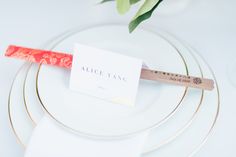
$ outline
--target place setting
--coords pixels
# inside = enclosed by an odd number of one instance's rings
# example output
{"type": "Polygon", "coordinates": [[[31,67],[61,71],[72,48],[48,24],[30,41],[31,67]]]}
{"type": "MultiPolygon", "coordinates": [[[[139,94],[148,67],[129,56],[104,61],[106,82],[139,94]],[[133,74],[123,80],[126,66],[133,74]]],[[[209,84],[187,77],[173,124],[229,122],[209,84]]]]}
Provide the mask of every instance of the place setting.
{"type": "Polygon", "coordinates": [[[26,60],[16,74],[9,93],[8,104],[8,113],[12,131],[18,142],[26,152],[24,156],[59,156],[67,153],[71,156],[91,156],[96,154],[108,156],[114,151],[121,150],[114,156],[137,156],[152,157],[161,156],[173,156],[173,152],[178,156],[194,156],[206,142],[214,130],[220,110],[220,94],[215,75],[208,64],[195,49],[171,34],[159,28],[154,29],[142,27],[138,28],[130,35],[125,25],[119,24],[103,24],[84,28],[80,27],[67,31],[54,38],[39,48],[31,48],[23,46],[10,45],[4,54],[8,57],[26,60]]]}

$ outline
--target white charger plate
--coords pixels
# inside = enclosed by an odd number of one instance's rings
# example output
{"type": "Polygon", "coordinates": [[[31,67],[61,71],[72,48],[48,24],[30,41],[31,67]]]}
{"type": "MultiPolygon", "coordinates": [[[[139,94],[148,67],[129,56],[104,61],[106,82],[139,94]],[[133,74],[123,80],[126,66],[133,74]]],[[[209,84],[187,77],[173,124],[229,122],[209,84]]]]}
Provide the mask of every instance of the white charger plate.
{"type": "MultiPolygon", "coordinates": [[[[203,95],[201,90],[189,89],[182,103],[179,107],[178,112],[175,113],[178,115],[173,116],[166,124],[165,122],[164,126],[153,130],[145,148],[144,152],[148,152],[166,144],[171,141],[180,134],[191,124],[193,120],[200,108],[203,95]]],[[[40,120],[43,115],[42,111],[38,112],[40,106],[38,102],[38,98],[36,97],[34,85],[35,85],[35,74],[36,76],[38,65],[33,65],[28,73],[25,88],[26,97],[25,98],[28,105],[28,112],[31,118],[32,119],[36,119],[36,124],[40,120]]],[[[162,30],[161,34],[168,40],[173,44],[174,44],[184,58],[187,58],[186,62],[188,65],[188,70],[191,76],[192,75],[201,77],[200,71],[197,64],[194,59],[189,53],[185,46],[177,40],[166,33],[165,34],[162,30]]]]}
{"type": "MultiPolygon", "coordinates": [[[[115,104],[93,97],[71,91],[68,87],[70,74],[69,70],[48,66],[42,65],[39,71],[37,81],[37,92],[42,105],[49,115],[55,120],[67,128],[85,136],[100,138],[110,138],[121,137],[134,134],[157,126],[173,114],[185,96],[186,88],[184,87],[169,85],[165,85],[155,82],[141,80],[140,83],[135,107],[129,107],[115,104]]],[[[155,69],[183,74],[186,74],[186,67],[183,58],[171,44],[159,35],[145,30],[139,29],[131,35],[127,31],[126,26],[108,25],[110,26],[101,26],[81,31],[69,37],[60,43],[55,50],[67,52],[72,52],[69,48],[73,48],[73,43],[77,42],[105,49],[131,56],[143,59],[146,64],[152,69],[155,69]]]]}
{"type": "MultiPolygon", "coordinates": [[[[217,85],[213,92],[208,92],[206,96],[207,100],[204,100],[204,104],[198,117],[194,122],[193,129],[192,127],[185,132],[182,136],[166,147],[155,152],[150,154],[146,155],[147,157],[158,156],[156,155],[163,156],[171,156],[173,151],[175,152],[176,156],[186,156],[190,155],[191,156],[198,151],[200,147],[204,144],[212,130],[215,124],[219,111],[219,98],[218,87],[217,85]],[[193,148],[195,149],[190,149],[193,148]]],[[[212,78],[216,81],[214,77],[209,69],[209,68],[199,57],[197,58],[201,61],[201,65],[204,70],[204,76],[209,77],[207,78],[212,78]]],[[[20,122],[16,130],[20,131],[22,127],[22,122],[20,122]]],[[[13,113],[12,111],[12,115],[16,113],[18,111],[16,110],[15,109],[13,113]]],[[[20,112],[20,113],[25,114],[24,112],[20,112]]],[[[20,85],[19,81],[17,84],[20,85]]],[[[19,119],[20,118],[16,118],[15,120],[19,119]]],[[[14,89],[18,89],[16,88],[11,88],[14,89]]],[[[28,124],[29,126],[29,122],[27,122],[28,124]]],[[[20,94],[15,94],[18,95],[20,94]]],[[[17,123],[12,123],[15,124],[17,123]]]]}
{"type": "MultiPolygon", "coordinates": [[[[151,136],[150,136],[151,138],[149,138],[154,140],[151,140],[152,141],[154,142],[152,143],[156,145],[152,147],[150,147],[144,151],[146,152],[150,150],[153,150],[160,146],[165,144],[171,141],[175,138],[178,137],[176,136],[183,132],[184,129],[186,129],[186,127],[187,126],[189,126],[190,123],[188,123],[194,121],[193,120],[193,117],[196,117],[194,116],[193,115],[189,122],[185,124],[189,124],[188,125],[184,125],[186,126],[182,128],[178,130],[179,131],[174,134],[173,135],[173,136],[169,138],[163,142],[163,140],[161,143],[163,144],[158,144],[161,142],[160,141],[158,138],[157,140],[154,138],[152,137],[156,137],[157,134],[158,136],[160,132],[159,128],[154,130],[155,131],[151,132],[151,136]]],[[[152,145],[150,143],[150,140],[148,141],[148,145],[152,145]]],[[[186,104],[188,105],[184,105],[186,106],[190,106],[192,104],[186,104]]],[[[184,55],[182,56],[186,57],[188,56],[184,55]]],[[[189,56],[188,59],[187,64],[189,61],[189,56]]],[[[165,130],[169,129],[165,127],[165,130]]],[[[196,112],[195,110],[194,115],[196,115],[195,111],[196,112]]],[[[169,126],[173,126],[171,125],[166,125],[169,126]]],[[[183,52],[182,48],[181,51],[182,52],[183,52]]],[[[177,116],[176,118],[173,119],[176,120],[177,116]]],[[[179,46],[176,47],[180,48],[179,46]]],[[[24,137],[20,137],[23,138],[24,140],[24,137]]],[[[173,38],[172,41],[173,43],[173,38]]],[[[176,41],[175,44],[176,46],[176,41]]],[[[190,71],[191,74],[191,69],[190,71]]],[[[198,108],[199,110],[199,105],[198,108]]],[[[188,68],[190,69],[192,68],[188,68]]],[[[179,113],[178,111],[177,113],[179,113]]],[[[191,61],[190,62],[191,64],[191,61]]]]}

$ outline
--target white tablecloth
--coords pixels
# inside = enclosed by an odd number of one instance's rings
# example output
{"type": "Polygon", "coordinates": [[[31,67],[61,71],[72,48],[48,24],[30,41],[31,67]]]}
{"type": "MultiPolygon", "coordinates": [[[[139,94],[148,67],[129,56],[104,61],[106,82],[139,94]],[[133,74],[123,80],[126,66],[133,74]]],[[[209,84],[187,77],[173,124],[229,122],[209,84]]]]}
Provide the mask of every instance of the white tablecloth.
{"type": "MultiPolygon", "coordinates": [[[[9,44],[15,44],[24,46],[37,47],[48,39],[66,30],[82,24],[92,24],[122,21],[127,23],[128,19],[130,19],[135,10],[133,9],[130,13],[125,16],[119,16],[116,11],[114,4],[111,3],[98,6],[94,4],[98,1],[94,0],[43,0],[37,1],[23,0],[19,1],[13,0],[4,1],[0,0],[0,50],[1,54],[0,59],[0,148],[0,156],[9,157],[18,157],[23,156],[23,149],[17,143],[13,133],[10,129],[7,113],[7,98],[11,82],[16,71],[21,63],[23,62],[3,57],[4,51],[9,44]]],[[[236,116],[235,112],[236,108],[235,102],[236,88],[231,85],[229,81],[227,71],[232,63],[236,61],[236,0],[192,0],[192,3],[184,11],[174,15],[159,15],[157,10],[151,19],[146,24],[163,28],[187,42],[198,50],[203,55],[214,70],[218,79],[221,91],[221,111],[219,120],[215,129],[211,135],[208,141],[196,156],[210,156],[219,157],[223,156],[232,157],[236,156],[236,151],[234,150],[236,143],[236,129],[235,122],[236,116]]]]}

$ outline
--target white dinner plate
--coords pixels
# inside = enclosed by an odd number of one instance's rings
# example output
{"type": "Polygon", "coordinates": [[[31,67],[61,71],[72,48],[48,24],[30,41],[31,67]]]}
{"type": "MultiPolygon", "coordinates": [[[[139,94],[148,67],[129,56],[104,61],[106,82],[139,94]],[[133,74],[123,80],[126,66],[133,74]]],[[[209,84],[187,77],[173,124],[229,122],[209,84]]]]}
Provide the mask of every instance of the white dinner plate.
{"type": "MultiPolygon", "coordinates": [[[[156,82],[140,80],[136,103],[135,107],[129,107],[112,103],[90,96],[71,91],[69,88],[69,83],[70,71],[66,69],[42,65],[38,74],[37,80],[37,92],[42,105],[49,115],[55,120],[67,128],[82,135],[99,138],[111,138],[122,137],[156,127],[172,115],[179,105],[185,95],[186,87],[163,84],[156,82]]],[[[72,52],[73,44],[77,42],[109,50],[131,56],[143,59],[146,64],[152,69],[157,69],[163,71],[173,72],[182,74],[186,74],[186,66],[182,57],[171,44],[158,34],[140,29],[131,35],[128,32],[126,26],[108,25],[110,26],[100,26],[81,31],[69,37],[58,45],[54,50],[68,52],[72,52]]]]}
{"type": "MultiPolygon", "coordinates": [[[[144,152],[149,152],[170,142],[176,137],[180,134],[188,127],[189,127],[195,117],[201,106],[203,95],[201,90],[189,89],[184,99],[175,115],[167,123],[163,124],[163,127],[160,127],[154,130],[149,139],[145,148],[144,152]]],[[[42,111],[38,112],[41,108],[36,95],[34,86],[35,84],[35,74],[36,76],[38,65],[33,65],[28,73],[27,78],[25,89],[27,106],[29,114],[36,123],[40,120],[43,115],[42,111]]],[[[184,58],[187,58],[186,62],[188,66],[188,70],[190,75],[197,76],[201,77],[200,71],[197,64],[194,59],[189,53],[185,46],[180,42],[173,37],[162,31],[158,32],[164,36],[165,36],[166,40],[170,41],[181,53],[184,58]]]]}
{"type": "MultiPolygon", "coordinates": [[[[219,111],[219,98],[218,87],[217,85],[213,92],[207,92],[205,98],[204,102],[203,107],[197,117],[198,117],[194,122],[193,127],[190,128],[185,132],[176,140],[164,148],[149,154],[145,155],[145,156],[149,157],[156,156],[169,156],[173,155],[173,151],[175,152],[176,156],[185,156],[192,155],[198,151],[199,149],[205,142],[209,136],[210,132],[211,133],[216,121],[219,111]]],[[[198,59],[204,72],[204,76],[210,78],[214,79],[216,81],[214,77],[206,64],[198,57],[198,59]]],[[[23,122],[17,122],[21,125],[17,125],[16,123],[12,123],[18,126],[16,130],[20,131],[22,127],[23,122]]],[[[18,110],[14,110],[11,115],[14,115],[17,111],[18,110]]],[[[26,114],[27,113],[21,112],[22,114],[26,114]]],[[[28,123],[27,121],[28,125],[30,125],[29,121],[28,123]]],[[[18,119],[17,117],[15,120],[18,119]]],[[[20,84],[20,82],[17,83],[20,84]]]]}

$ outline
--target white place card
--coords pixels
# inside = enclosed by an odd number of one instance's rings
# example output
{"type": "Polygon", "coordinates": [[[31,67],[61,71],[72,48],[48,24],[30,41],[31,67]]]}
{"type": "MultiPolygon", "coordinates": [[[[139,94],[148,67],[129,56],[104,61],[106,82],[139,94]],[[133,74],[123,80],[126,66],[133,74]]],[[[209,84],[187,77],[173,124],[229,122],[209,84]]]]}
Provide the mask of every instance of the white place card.
{"type": "Polygon", "coordinates": [[[101,49],[96,48],[80,44],[75,44],[74,50],[72,68],[70,79],[70,89],[76,91],[93,96],[115,103],[128,105],[134,107],[141,72],[142,64],[142,60],[101,49]]]}

